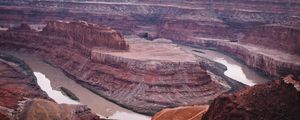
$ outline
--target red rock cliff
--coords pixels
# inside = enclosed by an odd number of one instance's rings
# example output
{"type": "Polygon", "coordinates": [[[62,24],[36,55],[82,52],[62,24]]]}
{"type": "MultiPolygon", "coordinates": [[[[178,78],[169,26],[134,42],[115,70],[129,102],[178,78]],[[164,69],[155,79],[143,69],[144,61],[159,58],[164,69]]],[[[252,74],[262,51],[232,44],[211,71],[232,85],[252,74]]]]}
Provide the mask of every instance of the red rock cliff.
{"type": "Polygon", "coordinates": [[[299,119],[300,115],[299,116],[300,108],[300,99],[299,89],[299,80],[296,82],[298,87],[296,90],[294,84],[290,83],[286,83],[287,79],[291,79],[288,81],[295,81],[296,78],[289,77],[284,80],[280,80],[274,81],[261,85],[257,85],[246,89],[241,91],[234,94],[230,94],[221,96],[215,99],[202,119],[203,120],[225,120],[230,119],[237,120],[239,119],[248,120],[295,120],[299,119]]]}
{"type": "Polygon", "coordinates": [[[42,34],[53,36],[62,37],[66,39],[75,41],[80,44],[84,45],[84,46],[89,48],[94,47],[105,47],[122,50],[126,50],[130,47],[126,43],[122,35],[118,32],[108,27],[95,25],[96,24],[89,24],[85,22],[71,22],[66,24],[66,22],[52,21],[47,23],[47,26],[43,29],[42,34]]]}

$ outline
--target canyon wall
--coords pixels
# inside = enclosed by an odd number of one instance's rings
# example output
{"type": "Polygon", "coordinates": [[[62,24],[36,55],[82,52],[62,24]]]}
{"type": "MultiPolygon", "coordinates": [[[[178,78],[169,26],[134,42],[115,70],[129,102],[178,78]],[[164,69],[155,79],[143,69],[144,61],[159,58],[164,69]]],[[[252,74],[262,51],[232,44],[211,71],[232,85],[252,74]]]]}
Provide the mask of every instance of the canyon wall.
{"type": "Polygon", "coordinates": [[[18,119],[27,120],[52,119],[78,120],[86,119],[91,120],[101,120],[98,116],[91,112],[91,109],[87,108],[87,106],[81,105],[74,105],[58,104],[48,97],[46,93],[40,89],[38,85],[35,77],[29,67],[22,61],[18,59],[8,55],[0,53],[0,73],[1,71],[0,80],[0,97],[0,116],[1,120],[20,120],[18,119]]]}
{"type": "MultiPolygon", "coordinates": [[[[261,49],[271,49],[275,51],[273,54],[279,52],[278,56],[285,56],[285,53],[291,54],[292,58],[299,58],[299,34],[298,29],[300,25],[300,2],[296,0],[278,0],[274,1],[268,0],[231,0],[223,1],[219,0],[215,1],[190,1],[186,0],[178,1],[172,1],[168,0],[160,1],[133,0],[115,1],[99,0],[95,1],[69,0],[34,1],[20,0],[4,0],[0,2],[0,24],[5,27],[14,26],[23,23],[27,23],[39,28],[41,24],[45,24],[46,21],[58,19],[68,21],[73,21],[84,20],[92,23],[108,25],[120,31],[124,34],[136,34],[151,39],[159,37],[170,39],[176,42],[184,44],[193,43],[198,43],[204,40],[217,41],[231,41],[243,45],[250,44],[258,47],[261,49]]],[[[250,54],[239,52],[233,52],[230,49],[226,50],[223,49],[232,47],[228,46],[220,49],[231,54],[238,56],[242,54],[249,57],[239,57],[241,61],[252,67],[264,72],[272,76],[278,77],[277,72],[271,71],[271,68],[261,67],[263,68],[253,66],[253,64],[259,64],[263,66],[268,66],[268,61],[264,62],[260,59],[254,60],[250,60],[250,54]]],[[[290,67],[281,66],[281,64],[277,64],[278,68],[282,67],[284,70],[293,71],[290,67]]],[[[200,44],[193,44],[197,47],[207,47],[200,44]]],[[[262,56],[267,57],[274,61],[275,58],[268,56],[262,56]]],[[[250,53],[258,54],[254,50],[250,53]]],[[[284,64],[290,64],[284,61],[284,64]]]]}
{"type": "Polygon", "coordinates": [[[258,45],[252,45],[244,44],[244,45],[234,42],[227,41],[209,40],[200,40],[196,41],[191,41],[187,43],[187,42],[181,43],[183,44],[187,44],[193,46],[199,46],[219,51],[232,57],[254,69],[261,73],[262,73],[268,76],[275,77],[285,76],[289,74],[294,74],[292,75],[299,76],[300,74],[300,65],[299,61],[298,61],[300,57],[297,55],[291,54],[278,50],[266,49],[258,47],[258,45]]]}
{"type": "Polygon", "coordinates": [[[59,22],[51,21],[53,22],[48,22],[46,27],[43,29],[42,34],[52,36],[62,37],[63,39],[67,39],[77,41],[72,43],[74,44],[78,43],[83,46],[88,48],[96,46],[99,47],[106,47],[121,50],[127,50],[129,47],[124,40],[123,36],[118,32],[108,27],[103,26],[99,27],[98,25],[93,24],[89,24],[85,22],[83,22],[79,24],[72,22],[68,24],[66,24],[63,22],[59,22]],[[97,34],[97,33],[101,33],[102,34],[97,34]]]}
{"type": "Polygon", "coordinates": [[[210,106],[208,110],[204,116],[201,120],[209,120],[232,119],[244,119],[255,120],[259,119],[270,120],[278,119],[283,120],[296,120],[299,118],[299,114],[300,110],[299,105],[300,101],[299,97],[299,88],[296,89],[295,84],[296,82],[299,87],[299,82],[298,78],[294,78],[289,76],[284,79],[270,82],[265,84],[259,85],[254,86],[233,94],[223,95],[214,100],[210,106]],[[285,79],[290,79],[287,81],[295,81],[292,83],[287,83],[285,79]]]}
{"type": "Polygon", "coordinates": [[[299,14],[300,6],[298,1],[271,1],[267,0],[249,1],[242,0],[236,1],[170,1],[120,1],[75,1],[77,0],[69,1],[58,1],[54,0],[50,1],[13,1],[5,0],[0,2],[1,18],[0,23],[4,25],[11,25],[24,22],[34,24],[38,23],[43,24],[49,20],[56,20],[58,19],[70,21],[84,20],[93,23],[108,25],[126,34],[134,34],[142,32],[148,32],[152,34],[165,35],[157,31],[162,30],[171,33],[181,32],[175,29],[180,29],[198,36],[208,36],[222,38],[234,38],[236,33],[242,32],[246,29],[264,24],[282,23],[295,19],[299,21],[299,14]],[[165,26],[173,24],[175,25],[168,27],[165,26]]]}
{"type": "MultiPolygon", "coordinates": [[[[237,89],[244,85],[238,84],[232,87],[225,81],[223,85],[215,81],[207,71],[202,65],[203,61],[192,56],[182,56],[188,60],[180,59],[174,61],[173,57],[166,59],[161,53],[154,49],[152,44],[129,44],[122,38],[118,32],[114,32],[106,27],[104,32],[100,31],[105,28],[92,26],[81,22],[75,23],[49,22],[45,29],[39,32],[30,29],[26,30],[28,26],[22,24],[21,28],[10,29],[7,31],[0,32],[0,45],[2,50],[16,51],[34,54],[41,56],[48,63],[60,68],[70,77],[85,87],[98,94],[120,105],[138,112],[148,114],[152,114],[166,107],[173,107],[183,105],[205,104],[224,92],[237,89]],[[153,50],[153,54],[151,54],[147,57],[142,56],[148,54],[146,49],[144,53],[125,56],[122,55],[141,51],[141,46],[148,46],[150,50],[153,50]],[[77,33],[70,32],[78,26],[92,27],[85,29],[76,29],[77,33]],[[106,36],[110,30],[108,37],[103,37],[95,39],[89,36],[106,36]],[[99,40],[100,45],[92,44],[88,44],[99,40]],[[100,29],[94,32],[90,35],[90,29],[100,29]]],[[[164,54],[165,51],[167,55],[173,55],[178,56],[177,52],[172,53],[173,50],[185,55],[186,53],[171,45],[163,44],[161,47],[164,54]],[[171,53],[166,52],[171,51],[171,53]]],[[[220,76],[218,80],[224,81],[220,76]]],[[[160,46],[158,44],[153,46],[160,46]]]]}
{"type": "Polygon", "coordinates": [[[259,26],[261,27],[254,28],[246,34],[240,40],[241,44],[253,44],[258,46],[265,47],[269,49],[273,49],[283,51],[288,53],[300,55],[300,28],[296,26],[292,26],[274,25],[270,24],[272,25],[259,26]]]}
{"type": "MultiPolygon", "coordinates": [[[[92,23],[108,25],[124,34],[147,34],[148,38],[166,38],[178,43],[199,47],[212,48],[234,57],[254,69],[273,77],[279,77],[289,74],[300,75],[299,52],[300,2],[296,0],[234,0],[194,1],[184,0],[180,1],[168,0],[161,1],[153,0],[129,0],[119,1],[99,0],[95,1],[57,0],[44,1],[22,0],[1,0],[0,5],[0,26],[5,27],[17,26],[21,23],[26,23],[41,30],[47,21],[52,20],[76,21],[81,20],[87,21],[92,23]]],[[[1,49],[22,51],[38,54],[46,58],[48,62],[63,69],[66,73],[91,90],[109,99],[139,112],[152,113],[166,107],[171,107],[181,105],[206,103],[213,98],[229,89],[212,81],[212,77],[203,69],[203,61],[198,61],[201,63],[181,64],[172,62],[158,61],[153,63],[111,55],[102,51],[130,51],[130,46],[123,41],[120,33],[101,26],[95,30],[92,25],[84,23],[78,24],[65,24],[53,22],[41,32],[30,30],[25,26],[21,29],[11,30],[7,32],[0,32],[1,39],[0,43],[1,49]],[[119,39],[112,42],[110,40],[105,42],[100,38],[119,39]],[[103,32],[108,34],[94,35],[94,33],[103,32]],[[95,43],[100,51],[94,48],[95,43]],[[186,69],[193,65],[192,69],[186,69]],[[180,69],[173,69],[179,66],[180,69]],[[83,32],[78,27],[83,28],[83,32]],[[182,74],[179,70],[183,70],[182,74]]]]}

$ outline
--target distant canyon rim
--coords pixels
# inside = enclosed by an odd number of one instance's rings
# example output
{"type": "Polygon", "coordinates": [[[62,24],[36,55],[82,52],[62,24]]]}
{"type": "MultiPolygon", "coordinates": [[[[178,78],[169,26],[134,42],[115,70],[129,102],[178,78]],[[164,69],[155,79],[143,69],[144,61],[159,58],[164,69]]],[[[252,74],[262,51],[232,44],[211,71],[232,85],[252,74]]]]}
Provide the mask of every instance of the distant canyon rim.
{"type": "MultiPolygon", "coordinates": [[[[49,0],[45,1],[23,0],[2,0],[0,4],[0,50],[4,51],[33,54],[51,66],[61,69],[67,77],[96,94],[116,104],[138,113],[153,115],[163,109],[181,106],[207,105],[213,102],[214,106],[209,111],[204,119],[216,119],[208,115],[213,115],[221,95],[234,93],[251,86],[279,79],[288,75],[294,76],[296,80],[300,77],[300,2],[296,0],[268,0],[206,1],[190,1],[186,0],[178,1],[166,0],[162,1],[150,0],[122,0],[118,1],[96,0],[49,0]],[[236,80],[227,73],[232,69],[221,64],[227,64],[222,59],[216,60],[210,50],[226,55],[238,63],[244,66],[255,82],[245,82],[244,79],[236,80]]],[[[278,83],[273,83],[276,87],[285,86],[278,83]]],[[[9,63],[4,60],[3,64],[9,63]]],[[[231,76],[236,75],[232,72],[231,76]]]]}

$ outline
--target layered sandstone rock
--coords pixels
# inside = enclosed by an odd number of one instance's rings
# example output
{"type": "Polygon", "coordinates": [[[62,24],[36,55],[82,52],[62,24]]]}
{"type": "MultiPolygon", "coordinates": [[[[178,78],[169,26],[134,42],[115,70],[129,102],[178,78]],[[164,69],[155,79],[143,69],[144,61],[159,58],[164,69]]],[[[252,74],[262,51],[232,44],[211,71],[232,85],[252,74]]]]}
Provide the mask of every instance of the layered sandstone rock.
{"type": "Polygon", "coordinates": [[[276,119],[285,120],[295,120],[299,119],[300,106],[299,91],[293,86],[296,84],[288,83],[286,79],[292,79],[288,81],[300,81],[296,79],[291,77],[287,78],[283,78],[286,80],[280,80],[274,81],[261,85],[257,85],[246,89],[234,94],[230,94],[221,96],[214,100],[214,102],[210,105],[209,109],[201,120],[210,120],[241,119],[256,120],[260,119],[267,120],[272,120],[276,119]]]}
{"type": "Polygon", "coordinates": [[[64,22],[52,21],[47,23],[47,26],[43,29],[42,34],[48,35],[51,36],[61,37],[64,39],[75,41],[77,41],[72,43],[74,44],[78,44],[88,48],[96,46],[99,47],[105,47],[122,50],[127,50],[128,46],[124,40],[123,36],[118,32],[108,27],[103,26],[99,27],[98,25],[93,24],[89,24],[85,22],[75,23],[76,22],[71,22],[67,24],[64,22]]]}
{"type": "Polygon", "coordinates": [[[235,1],[190,1],[186,0],[182,1],[174,1],[170,0],[162,1],[147,1],[143,0],[123,1],[113,1],[101,0],[95,2],[78,0],[66,1],[60,1],[56,0],[48,1],[11,1],[5,0],[0,2],[0,9],[4,12],[0,15],[3,19],[0,22],[5,24],[15,24],[24,21],[31,23],[39,23],[51,20],[61,19],[64,20],[84,20],[90,22],[109,25],[116,29],[129,34],[146,32],[155,33],[161,29],[164,31],[171,33],[177,33],[183,30],[203,37],[209,35],[216,35],[215,30],[219,34],[218,37],[230,37],[234,33],[228,34],[228,31],[237,32],[242,29],[263,24],[276,23],[284,22],[292,18],[298,19],[300,6],[299,5],[299,1],[289,1],[291,0],[275,1],[264,0],[246,1],[241,0],[235,1]],[[161,27],[170,23],[172,27],[161,27]],[[192,24],[187,24],[188,22],[192,24]]]}
{"type": "Polygon", "coordinates": [[[272,81],[268,83],[253,86],[245,89],[233,94],[225,94],[220,96],[213,101],[207,110],[202,106],[198,106],[180,107],[172,109],[165,109],[158,113],[153,117],[153,120],[184,120],[188,119],[213,120],[225,120],[230,119],[237,120],[235,119],[259,120],[257,119],[266,120],[272,120],[276,119],[285,120],[296,120],[300,117],[298,114],[300,110],[299,87],[299,78],[292,75],[288,75],[280,80],[272,81]]]}
{"type": "Polygon", "coordinates": [[[51,119],[81,120],[83,119],[90,120],[96,120],[100,118],[92,113],[90,109],[85,106],[79,105],[68,105],[58,104],[48,97],[45,92],[43,92],[37,84],[36,79],[33,74],[33,73],[25,63],[11,56],[5,55],[1,53],[0,56],[0,97],[0,113],[1,119],[10,120],[17,120],[22,119],[26,120],[51,119]]]}
{"type": "Polygon", "coordinates": [[[227,41],[209,41],[205,40],[198,43],[202,46],[208,47],[215,48],[220,51],[222,51],[243,62],[250,67],[258,71],[265,73],[266,75],[278,77],[283,76],[287,76],[285,75],[292,74],[298,76],[300,73],[300,64],[298,60],[300,57],[297,55],[286,53],[278,50],[274,50],[254,45],[244,45],[227,41]]]}
{"type": "MultiPolygon", "coordinates": [[[[19,1],[4,0],[0,2],[0,22],[5,27],[25,22],[33,24],[39,24],[49,20],[54,20],[58,19],[70,21],[84,20],[89,22],[105,24],[109,25],[125,34],[134,34],[149,33],[153,38],[158,37],[167,38],[183,44],[191,43],[199,47],[213,47],[234,56],[256,70],[261,71],[272,76],[278,77],[290,73],[296,75],[300,74],[298,46],[299,48],[298,30],[289,26],[300,26],[299,11],[300,10],[299,1],[295,0],[255,0],[247,1],[243,0],[227,1],[193,1],[185,0],[181,1],[167,0],[162,1],[152,0],[132,0],[116,1],[98,0],[98,3],[83,1],[59,1],[55,0],[47,1],[19,1]],[[283,27],[280,25],[288,26],[290,27],[283,27]]],[[[114,42],[106,41],[101,39],[104,35],[95,35],[89,32],[99,32],[102,27],[94,29],[92,25],[82,23],[66,24],[57,22],[53,22],[42,33],[37,33],[33,31],[23,32],[23,33],[12,30],[7,33],[1,32],[0,49],[15,50],[36,53],[47,58],[49,62],[60,67],[68,74],[76,79],[90,89],[112,100],[123,98],[119,103],[142,112],[156,111],[162,107],[186,104],[182,101],[188,101],[198,97],[204,98],[196,92],[182,97],[181,93],[190,93],[186,91],[201,91],[205,96],[216,95],[222,91],[227,91],[223,88],[210,81],[205,71],[198,69],[199,64],[195,63],[191,64],[183,64],[161,61],[152,63],[121,56],[117,56],[112,52],[111,48],[126,50],[126,46],[118,33],[113,33],[115,37],[107,37],[114,39],[120,39],[114,42]],[[184,85],[178,88],[177,81],[187,78],[195,81],[186,83],[195,83],[198,76],[201,81],[196,81],[196,85],[204,83],[209,85],[207,86],[201,85],[205,89],[201,89],[197,86],[184,85]],[[158,98],[157,91],[162,92],[164,96],[158,100],[154,100],[140,96],[146,88],[156,89],[149,92],[158,98]],[[171,70],[178,66],[185,71],[183,76],[191,75],[192,77],[177,77],[173,74],[178,73],[179,69],[171,70]],[[95,49],[91,49],[96,42],[98,47],[104,44],[109,47],[105,52],[95,49]],[[182,98],[172,97],[164,94],[171,91],[179,91],[177,96],[181,96],[182,98]],[[146,105],[152,106],[151,110],[142,110],[141,106],[145,107],[146,105]],[[167,83],[152,83],[161,78],[167,83]],[[176,80],[172,85],[167,84],[171,78],[176,80]],[[218,88],[210,93],[212,86],[218,88]],[[189,67],[193,66],[191,70],[184,69],[188,66],[189,67]],[[174,101],[173,98],[180,99],[180,102],[174,101]],[[198,72],[202,75],[194,75],[194,72],[198,72]],[[117,88],[117,92],[110,91],[117,88]],[[77,27],[84,28],[83,31],[77,27]],[[103,78],[103,82],[98,80],[103,78]]],[[[202,60],[201,64],[207,65],[202,60]]],[[[205,98],[203,101],[209,100],[205,98]]]]}
{"type": "Polygon", "coordinates": [[[163,108],[184,105],[205,104],[219,95],[230,90],[236,89],[240,88],[240,84],[233,85],[226,81],[222,84],[215,81],[224,81],[220,76],[217,80],[212,80],[211,74],[206,71],[206,67],[203,67],[203,60],[182,50],[174,44],[149,42],[138,38],[128,38],[128,43],[124,41],[123,37],[115,37],[119,33],[113,33],[111,29],[107,37],[100,36],[103,34],[107,35],[107,28],[96,27],[92,25],[84,26],[92,28],[75,29],[78,35],[71,31],[78,26],[83,26],[83,23],[74,23],[50,22],[43,31],[39,32],[30,30],[27,32],[18,32],[11,30],[0,33],[1,42],[1,49],[8,50],[14,50],[24,52],[28,52],[40,55],[49,63],[61,68],[65,73],[84,86],[98,94],[123,106],[134,110],[135,111],[150,114],[158,111],[163,108]],[[98,41],[101,45],[91,44],[94,41],[98,41]],[[127,46],[123,49],[115,49],[123,45],[127,46]],[[96,40],[90,36],[97,36],[96,40]],[[92,33],[87,32],[86,30],[92,30],[92,33]],[[79,35],[82,33],[87,33],[87,35],[79,35]],[[104,39],[106,38],[116,38],[114,39],[104,39]],[[105,29],[102,34],[102,29],[105,29]]]}
{"type": "MultiPolygon", "coordinates": [[[[93,61],[107,65],[112,68],[108,71],[104,72],[112,75],[121,83],[111,83],[111,77],[103,78],[99,75],[104,74],[99,71],[97,76],[93,75],[89,76],[97,77],[98,76],[102,78],[102,81],[96,81],[95,78],[86,78],[89,79],[94,79],[93,81],[97,82],[98,86],[103,86],[103,84],[107,82],[112,84],[114,90],[116,89],[110,97],[122,101],[119,97],[121,96],[132,99],[126,99],[125,102],[138,108],[146,107],[149,108],[156,108],[151,111],[157,111],[157,108],[169,107],[173,106],[184,105],[202,104],[206,103],[211,99],[223,92],[229,90],[228,88],[212,81],[208,73],[203,68],[198,60],[192,54],[188,54],[180,50],[180,48],[173,44],[166,44],[143,41],[144,40],[130,41],[130,48],[129,52],[103,52],[96,50],[92,52],[92,59],[93,61]],[[199,102],[195,102],[194,99],[199,99],[199,102]],[[129,103],[135,100],[135,104],[129,103]],[[118,70],[121,74],[116,74],[118,70]],[[115,68],[120,68],[116,71],[115,68]],[[131,87],[134,85],[138,87],[131,87]],[[144,96],[141,98],[138,96],[144,96]]],[[[141,108],[141,110],[137,109],[139,111],[143,111],[141,108]]],[[[107,89],[112,89],[111,87],[107,89]]],[[[110,95],[105,93],[103,94],[110,95]]]]}
{"type": "Polygon", "coordinates": [[[266,47],[272,49],[283,51],[291,54],[295,54],[300,55],[300,29],[296,27],[292,27],[280,25],[267,25],[265,26],[261,26],[254,29],[241,38],[241,44],[245,43],[260,46],[266,47]]]}
{"type": "MultiPolygon", "coordinates": [[[[210,80],[210,76],[203,69],[193,58],[187,58],[193,60],[188,62],[186,61],[179,62],[178,60],[172,61],[172,58],[178,56],[178,48],[174,49],[168,45],[159,52],[149,52],[152,50],[158,50],[154,48],[142,51],[142,47],[131,44],[129,52],[125,52],[104,51],[100,49],[93,49],[91,55],[91,60],[78,55],[66,56],[64,60],[60,58],[51,58],[51,62],[53,62],[71,75],[76,77],[77,81],[93,91],[123,106],[134,110],[135,111],[150,114],[158,111],[162,108],[188,104],[203,104],[229,89],[210,80]],[[173,57],[165,58],[167,52],[160,52],[163,51],[171,51],[176,50],[171,54],[173,57]],[[133,52],[133,47],[138,48],[137,53],[133,52]],[[198,102],[193,101],[199,98],[198,102]]],[[[143,43],[140,45],[145,46],[149,45],[153,47],[158,45],[152,45],[149,43],[143,43]]],[[[181,57],[189,57],[184,55],[181,57]]]]}
{"type": "MultiPolygon", "coordinates": [[[[49,1],[12,1],[4,0],[0,2],[0,19],[0,23],[7,27],[13,25],[23,22],[34,24],[40,24],[46,21],[59,19],[63,20],[72,21],[84,20],[89,22],[109,25],[125,34],[137,34],[150,39],[158,37],[170,39],[183,44],[201,42],[202,39],[214,41],[214,40],[221,41],[225,40],[234,41],[238,41],[242,45],[250,43],[255,46],[259,46],[280,51],[280,56],[284,56],[286,52],[299,56],[299,36],[296,28],[300,25],[299,12],[300,8],[299,1],[283,0],[279,1],[263,0],[255,0],[247,1],[243,0],[229,1],[191,1],[187,0],[179,1],[166,0],[162,1],[131,0],[117,1],[98,0],[93,2],[80,0],[64,1],[53,0],[49,1]],[[283,25],[290,27],[281,27],[283,25]]],[[[248,58],[242,59],[248,66],[259,69],[273,76],[278,76],[277,69],[283,68],[288,71],[294,71],[294,69],[286,66],[294,66],[286,61],[275,65],[277,66],[275,72],[266,67],[261,68],[252,66],[255,64],[259,64],[263,66],[268,66],[269,61],[261,62],[263,59],[249,60],[252,55],[247,53],[233,54],[238,56],[242,54],[248,58]]],[[[262,56],[265,58],[276,59],[269,56],[262,56]]],[[[250,53],[258,54],[254,50],[250,53]]],[[[197,47],[203,47],[199,43],[197,47]]]]}

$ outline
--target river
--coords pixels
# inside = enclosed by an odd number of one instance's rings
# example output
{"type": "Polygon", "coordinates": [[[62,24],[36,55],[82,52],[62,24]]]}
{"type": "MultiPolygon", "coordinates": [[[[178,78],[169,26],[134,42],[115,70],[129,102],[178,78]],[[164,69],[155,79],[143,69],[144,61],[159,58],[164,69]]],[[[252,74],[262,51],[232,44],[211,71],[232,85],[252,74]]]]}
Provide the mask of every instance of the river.
{"type": "Polygon", "coordinates": [[[50,97],[58,103],[73,104],[79,104],[86,105],[90,108],[101,117],[103,118],[123,120],[150,120],[151,117],[140,114],[134,112],[124,108],[95,94],[94,93],[78,84],[73,80],[69,78],[58,68],[56,68],[44,62],[37,57],[29,54],[8,53],[24,61],[33,71],[37,79],[37,82],[41,89],[47,93],[49,97],[50,97]],[[71,99],[60,91],[60,87],[64,87],[68,89],[74,93],[78,97],[80,101],[76,101],[71,99]]]}
{"type": "MultiPolygon", "coordinates": [[[[10,54],[21,59],[34,71],[34,75],[36,76],[38,84],[41,88],[44,91],[54,100],[58,103],[75,104],[81,104],[86,105],[93,110],[92,111],[96,113],[100,116],[105,118],[123,120],[150,120],[151,118],[147,116],[140,114],[134,112],[119,106],[114,103],[107,100],[97,95],[85,88],[78,84],[74,81],[69,78],[58,68],[56,68],[42,61],[42,60],[35,56],[27,54],[9,53],[10,54]],[[60,87],[64,87],[68,89],[74,93],[78,97],[80,101],[76,101],[71,99],[60,91],[60,87]]],[[[225,65],[227,69],[224,73],[226,76],[250,86],[251,86],[269,81],[258,74],[246,66],[223,54],[215,51],[209,50],[199,49],[186,46],[179,45],[181,48],[193,53],[193,54],[204,57],[225,65]]]]}

